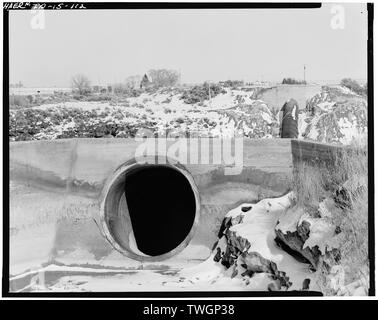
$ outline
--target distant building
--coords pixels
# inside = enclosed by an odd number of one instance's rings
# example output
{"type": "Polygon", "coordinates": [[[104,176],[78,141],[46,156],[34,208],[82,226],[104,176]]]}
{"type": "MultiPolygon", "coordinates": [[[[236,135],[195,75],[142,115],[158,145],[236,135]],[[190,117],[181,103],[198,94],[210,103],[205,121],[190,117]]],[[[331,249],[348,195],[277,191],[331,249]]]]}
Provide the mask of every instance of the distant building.
{"type": "Polygon", "coordinates": [[[146,73],[145,73],[140,83],[140,89],[146,88],[147,87],[151,85],[152,84],[152,80],[150,76],[146,73]]]}

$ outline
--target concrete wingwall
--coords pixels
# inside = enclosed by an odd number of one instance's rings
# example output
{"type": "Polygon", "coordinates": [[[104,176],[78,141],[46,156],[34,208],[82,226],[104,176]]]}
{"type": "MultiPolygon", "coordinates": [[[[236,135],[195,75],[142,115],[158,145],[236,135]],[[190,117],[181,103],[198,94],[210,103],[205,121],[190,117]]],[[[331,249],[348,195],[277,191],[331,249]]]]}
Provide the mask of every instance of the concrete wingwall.
{"type": "MultiPolygon", "coordinates": [[[[182,165],[193,178],[199,194],[200,209],[199,220],[187,246],[173,256],[163,261],[148,261],[131,259],[115,249],[104,236],[100,218],[105,185],[120,166],[135,157],[135,151],[141,143],[131,139],[69,139],[49,141],[19,142],[10,143],[10,271],[13,276],[47,263],[53,262],[66,265],[87,265],[128,269],[139,268],[142,262],[144,268],[179,267],[195,264],[206,259],[210,254],[223,218],[229,210],[242,203],[254,203],[263,198],[280,196],[290,191],[294,163],[304,155],[326,157],[333,147],[319,144],[287,139],[245,139],[243,145],[243,165],[241,171],[233,174],[225,174],[226,165],[217,163],[201,164],[191,163],[182,165]]],[[[215,146],[212,152],[217,152],[215,146]]]]}
{"type": "Polygon", "coordinates": [[[260,99],[267,103],[268,106],[273,109],[281,108],[286,101],[291,98],[297,100],[300,109],[304,109],[306,106],[306,101],[316,95],[316,94],[321,92],[321,85],[279,85],[263,91],[258,97],[260,99]]]}

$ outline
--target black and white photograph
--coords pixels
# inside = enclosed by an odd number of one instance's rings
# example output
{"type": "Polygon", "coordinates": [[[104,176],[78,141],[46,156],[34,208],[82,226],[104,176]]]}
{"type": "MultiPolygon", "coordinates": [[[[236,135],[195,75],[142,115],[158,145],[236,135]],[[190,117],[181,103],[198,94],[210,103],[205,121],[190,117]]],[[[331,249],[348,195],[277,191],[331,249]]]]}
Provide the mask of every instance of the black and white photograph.
{"type": "Polygon", "coordinates": [[[26,3],[4,2],[3,7],[3,280],[3,296],[61,296],[114,295],[120,297],[213,297],[217,296],[232,297],[365,297],[375,295],[373,134],[373,43],[372,34],[373,4],[363,3],[162,3],[136,3],[66,2],[26,3]]]}

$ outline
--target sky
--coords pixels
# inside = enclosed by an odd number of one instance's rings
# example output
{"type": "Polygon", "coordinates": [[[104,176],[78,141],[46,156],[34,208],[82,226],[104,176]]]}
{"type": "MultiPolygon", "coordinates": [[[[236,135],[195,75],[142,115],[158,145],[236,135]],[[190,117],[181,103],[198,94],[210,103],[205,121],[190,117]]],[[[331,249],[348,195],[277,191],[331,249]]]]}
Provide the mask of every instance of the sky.
{"type": "Polygon", "coordinates": [[[344,11],[344,28],[333,29],[331,22],[336,20],[331,4],[325,4],[319,9],[244,9],[136,10],[110,10],[44,11],[44,28],[33,29],[36,12],[10,10],[9,35],[10,83],[22,82],[24,86],[37,87],[69,87],[72,75],[84,74],[95,84],[121,83],[129,76],[142,74],[151,69],[167,68],[180,71],[182,83],[196,83],[207,81],[236,80],[253,81],[281,81],[285,77],[304,78],[302,66],[306,65],[306,81],[333,80],[345,78],[367,79],[367,10],[365,4],[342,4],[344,11]]]}

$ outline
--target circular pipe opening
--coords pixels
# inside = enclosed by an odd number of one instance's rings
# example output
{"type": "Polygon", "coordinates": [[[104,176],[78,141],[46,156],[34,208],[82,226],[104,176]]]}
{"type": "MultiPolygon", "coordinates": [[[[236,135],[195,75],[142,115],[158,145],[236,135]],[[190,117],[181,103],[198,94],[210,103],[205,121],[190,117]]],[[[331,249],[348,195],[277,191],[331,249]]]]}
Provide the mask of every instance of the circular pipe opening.
{"type": "Polygon", "coordinates": [[[131,258],[143,261],[157,261],[166,259],[178,253],[187,246],[193,235],[199,216],[199,196],[197,188],[191,175],[181,165],[163,164],[141,164],[133,161],[120,166],[105,187],[101,211],[102,224],[105,235],[114,248],[131,258]]]}

